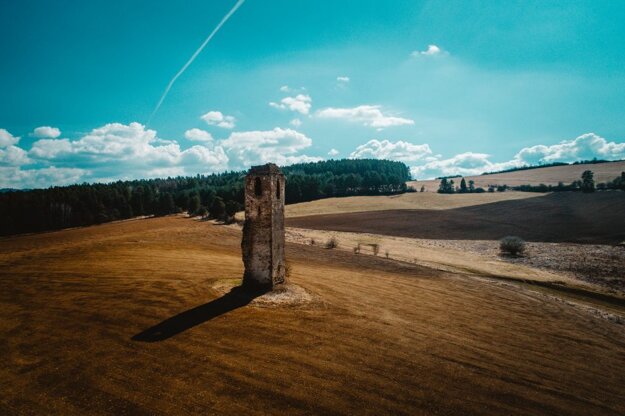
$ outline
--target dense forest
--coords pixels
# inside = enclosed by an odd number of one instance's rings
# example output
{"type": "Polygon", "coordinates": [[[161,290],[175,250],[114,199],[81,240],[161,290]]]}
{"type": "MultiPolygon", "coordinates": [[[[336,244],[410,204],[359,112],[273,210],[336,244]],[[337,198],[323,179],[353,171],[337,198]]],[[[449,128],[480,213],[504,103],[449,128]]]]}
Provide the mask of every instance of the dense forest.
{"type": "MultiPolygon", "coordinates": [[[[0,235],[33,232],[96,224],[139,216],[164,215],[185,211],[218,219],[227,219],[243,208],[244,195],[243,180],[245,171],[187,177],[125,181],[103,184],[84,184],[24,191],[14,190],[0,193],[0,235]]],[[[400,162],[371,159],[346,159],[297,164],[281,168],[287,177],[285,198],[287,203],[295,203],[336,196],[392,194],[408,191],[404,182],[410,179],[409,167],[400,162]]]]}

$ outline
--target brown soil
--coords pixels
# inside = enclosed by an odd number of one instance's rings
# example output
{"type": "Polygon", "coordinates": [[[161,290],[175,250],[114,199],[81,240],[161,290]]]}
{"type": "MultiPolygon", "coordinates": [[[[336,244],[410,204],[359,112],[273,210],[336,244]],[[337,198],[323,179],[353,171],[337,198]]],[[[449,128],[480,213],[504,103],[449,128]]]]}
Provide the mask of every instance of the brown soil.
{"type": "Polygon", "coordinates": [[[371,233],[415,238],[465,240],[497,240],[507,235],[516,235],[528,241],[615,244],[625,240],[625,222],[622,217],[625,210],[625,192],[614,191],[589,194],[568,192],[548,194],[540,197],[498,202],[445,210],[393,210],[320,215],[287,219],[287,226],[313,229],[371,233]]]}
{"type": "MultiPolygon", "coordinates": [[[[537,185],[541,184],[552,185],[557,185],[559,181],[567,184],[580,179],[581,175],[585,170],[589,170],[593,171],[595,181],[598,183],[611,181],[620,176],[621,172],[625,171],[625,161],[614,162],[595,164],[585,164],[551,167],[487,175],[471,176],[465,177],[466,181],[474,180],[476,187],[482,187],[486,189],[490,185],[503,185],[516,186],[528,184],[537,185]]],[[[438,190],[440,180],[426,180],[424,181],[412,181],[408,183],[417,190],[421,190],[421,186],[425,186],[427,191],[434,192],[438,190]]],[[[458,186],[460,179],[453,178],[458,186]]]]}
{"type": "Polygon", "coordinates": [[[238,280],[242,273],[239,230],[178,217],[170,217],[112,224],[0,240],[0,398],[0,414],[312,414],[621,414],[625,412],[624,388],[625,332],[621,326],[514,285],[501,285],[394,261],[299,245],[288,245],[287,252],[294,271],[291,280],[317,300],[300,306],[254,307],[254,296],[222,295],[213,288],[217,280],[238,280]]]}

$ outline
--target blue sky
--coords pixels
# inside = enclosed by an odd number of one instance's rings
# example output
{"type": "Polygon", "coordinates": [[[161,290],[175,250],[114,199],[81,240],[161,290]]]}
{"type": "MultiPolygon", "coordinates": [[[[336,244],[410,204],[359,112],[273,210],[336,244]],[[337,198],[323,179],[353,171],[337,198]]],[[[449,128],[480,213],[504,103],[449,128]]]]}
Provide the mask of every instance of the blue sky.
{"type": "Polygon", "coordinates": [[[160,1],[0,1],[0,187],[35,187],[82,182],[216,172],[271,161],[282,164],[335,157],[378,157],[405,161],[416,177],[424,178],[447,174],[471,174],[523,164],[593,158],[625,159],[625,1],[370,1],[246,0],[177,81],[149,125],[148,120],[164,88],[234,4],[234,0],[170,2],[160,1]]]}

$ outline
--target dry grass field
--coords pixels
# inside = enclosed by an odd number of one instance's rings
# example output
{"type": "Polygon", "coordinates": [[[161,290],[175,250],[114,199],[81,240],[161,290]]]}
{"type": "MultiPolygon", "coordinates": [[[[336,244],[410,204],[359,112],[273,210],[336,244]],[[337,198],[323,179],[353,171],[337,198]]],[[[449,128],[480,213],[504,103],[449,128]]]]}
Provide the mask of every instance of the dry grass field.
{"type": "MultiPolygon", "coordinates": [[[[611,181],[622,174],[620,173],[625,171],[625,161],[614,162],[595,164],[585,164],[551,167],[502,173],[487,175],[469,176],[465,177],[466,181],[473,180],[476,186],[486,188],[490,185],[503,185],[516,186],[528,184],[537,185],[541,184],[552,185],[556,185],[561,181],[567,185],[574,181],[580,179],[582,173],[586,170],[590,170],[594,172],[594,178],[597,183],[611,181]]],[[[440,180],[430,180],[418,181],[419,180],[407,183],[419,191],[423,185],[428,192],[437,192],[440,180]]],[[[459,179],[453,179],[459,186],[459,179]]]]}
{"type": "MultiPolygon", "coordinates": [[[[625,240],[625,221],[622,216],[625,211],[625,192],[612,191],[589,194],[566,192],[536,195],[532,193],[524,193],[535,197],[502,200],[491,203],[485,194],[460,194],[448,195],[421,193],[413,194],[416,202],[421,195],[424,199],[437,200],[441,207],[447,205],[448,209],[422,207],[416,206],[412,209],[392,209],[366,212],[338,213],[287,218],[287,226],[324,230],[370,233],[415,238],[462,240],[497,240],[507,235],[517,235],[528,241],[615,244],[625,240]],[[460,201],[466,197],[471,202],[466,206],[454,207],[454,201],[460,201]],[[483,197],[481,206],[475,203],[483,197]]],[[[490,195],[508,195],[504,193],[490,195]]],[[[306,211],[303,206],[299,211],[306,211]]]]}
{"type": "Polygon", "coordinates": [[[239,230],[177,216],[117,223],[0,240],[0,382],[0,414],[122,415],[127,414],[507,414],[617,415],[625,413],[624,326],[525,287],[407,263],[290,243],[286,253],[293,267],[292,283],[308,291],[314,301],[293,306],[261,306],[235,294],[222,295],[216,288],[225,282],[237,282],[242,273],[239,230]]]}
{"type": "MultiPolygon", "coordinates": [[[[425,209],[430,210],[445,210],[455,208],[461,208],[504,201],[512,201],[530,198],[536,198],[546,194],[510,191],[501,193],[465,194],[457,194],[443,195],[435,193],[407,193],[389,196],[359,196],[336,198],[329,198],[286,206],[286,217],[291,218],[315,215],[360,212],[425,209]]],[[[242,219],[243,212],[238,216],[242,219]]]]}

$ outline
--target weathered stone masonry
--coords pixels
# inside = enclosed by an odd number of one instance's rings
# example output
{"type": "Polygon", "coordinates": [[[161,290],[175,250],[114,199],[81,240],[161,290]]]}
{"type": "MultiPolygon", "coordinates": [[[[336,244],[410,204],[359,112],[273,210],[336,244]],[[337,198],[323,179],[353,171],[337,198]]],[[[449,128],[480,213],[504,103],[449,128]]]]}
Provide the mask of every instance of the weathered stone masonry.
{"type": "Polygon", "coordinates": [[[242,248],[242,253],[245,270],[243,281],[244,286],[260,287],[272,290],[277,285],[286,284],[284,246],[285,239],[284,220],[284,203],[285,177],[275,164],[260,165],[251,168],[245,179],[245,221],[243,229],[242,248]]]}

